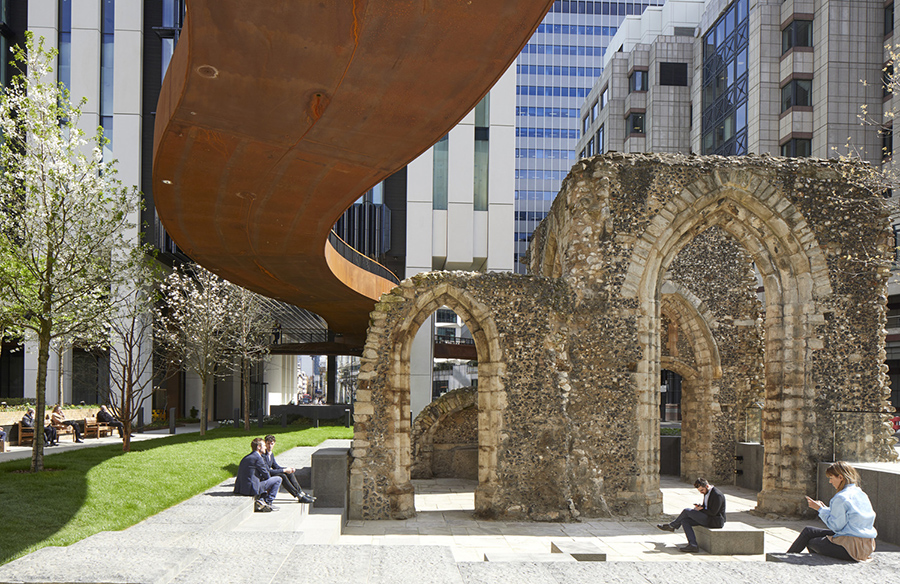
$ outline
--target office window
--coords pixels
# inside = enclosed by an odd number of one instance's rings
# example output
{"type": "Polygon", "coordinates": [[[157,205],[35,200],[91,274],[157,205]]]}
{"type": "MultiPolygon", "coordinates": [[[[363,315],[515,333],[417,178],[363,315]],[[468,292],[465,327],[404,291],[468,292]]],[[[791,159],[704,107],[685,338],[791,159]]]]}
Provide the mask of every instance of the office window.
{"type": "Polygon", "coordinates": [[[665,86],[687,86],[688,82],[687,63],[673,63],[661,62],[659,65],[659,84],[665,86]]]}
{"type": "Polygon", "coordinates": [[[782,30],[782,54],[786,53],[791,49],[795,47],[812,47],[812,21],[806,20],[794,20],[782,30]]]}
{"type": "Polygon", "coordinates": [[[648,85],[648,71],[635,70],[629,77],[629,92],[647,91],[648,85]]]}
{"type": "Polygon", "coordinates": [[[597,118],[599,111],[599,103],[600,102],[596,101],[592,104],[591,109],[591,121],[593,121],[597,118]]]}
{"type": "Polygon", "coordinates": [[[882,70],[882,75],[883,99],[892,96],[892,88],[894,73],[893,63],[891,62],[885,65],[882,70]]]}
{"type": "Polygon", "coordinates": [[[797,106],[812,106],[811,95],[811,88],[812,80],[804,79],[794,79],[782,87],[782,112],[786,111],[792,107],[797,106]]]}
{"type": "Polygon", "coordinates": [[[588,116],[582,119],[582,136],[587,135],[589,127],[590,127],[590,116],[588,116]]]}
{"type": "Polygon", "coordinates": [[[489,136],[490,130],[489,126],[490,112],[490,92],[477,105],[474,112],[475,121],[474,136],[475,140],[474,149],[474,164],[473,207],[475,211],[487,211],[489,196],[489,136]]]}
{"type": "Polygon", "coordinates": [[[626,134],[644,134],[645,130],[644,123],[644,113],[631,113],[626,118],[626,134]]]}
{"type": "Polygon", "coordinates": [[[115,4],[114,0],[103,0],[101,7],[101,60],[100,83],[101,87],[100,98],[100,123],[103,128],[104,136],[109,142],[104,151],[104,158],[112,156],[112,152],[107,150],[112,148],[113,130],[113,116],[114,108],[113,104],[114,40],[115,4]]]}
{"type": "Polygon", "coordinates": [[[71,85],[71,36],[72,0],[59,0],[58,11],[59,9],[59,25],[58,40],[59,44],[58,65],[58,81],[64,85],[68,90],[71,85]]]}
{"type": "Polygon", "coordinates": [[[895,3],[891,2],[884,7],[884,34],[887,35],[891,34],[894,29],[894,4],[895,3]]]}
{"type": "Polygon", "coordinates": [[[781,155],[787,157],[809,157],[811,154],[811,139],[794,138],[781,145],[781,155]]]}
{"type": "Polygon", "coordinates": [[[162,77],[164,78],[166,72],[179,37],[186,12],[185,0],[162,0],[162,26],[155,30],[156,34],[160,37],[162,45],[161,66],[162,77]]]}
{"type": "Polygon", "coordinates": [[[587,144],[585,149],[585,153],[586,157],[589,157],[594,155],[594,139],[592,138],[593,139],[589,140],[587,144]]]}
{"type": "Polygon", "coordinates": [[[604,88],[602,92],[601,93],[599,101],[601,110],[607,106],[608,104],[608,95],[609,91],[608,88],[604,88]]]}
{"type": "Polygon", "coordinates": [[[597,154],[604,154],[604,127],[601,125],[597,132],[595,141],[597,154]]]}
{"type": "Polygon", "coordinates": [[[433,147],[433,210],[447,210],[448,200],[449,174],[448,176],[449,151],[449,136],[445,134],[433,147]]]}
{"type": "Polygon", "coordinates": [[[747,153],[747,138],[746,107],[748,98],[749,0],[735,0],[703,36],[702,95],[701,125],[702,129],[701,150],[703,154],[742,155],[747,153]]]}
{"type": "Polygon", "coordinates": [[[892,157],[893,147],[892,125],[887,125],[879,131],[882,137],[882,159],[886,160],[892,157]]]}

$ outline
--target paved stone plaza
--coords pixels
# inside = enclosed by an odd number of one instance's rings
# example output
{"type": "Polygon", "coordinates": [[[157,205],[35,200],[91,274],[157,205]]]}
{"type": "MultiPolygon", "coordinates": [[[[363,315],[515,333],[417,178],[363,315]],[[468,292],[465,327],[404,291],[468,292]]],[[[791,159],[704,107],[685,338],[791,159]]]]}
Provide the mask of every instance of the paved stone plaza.
{"type": "MultiPolygon", "coordinates": [[[[781,556],[785,563],[767,562],[765,556],[717,556],[679,553],[676,546],[684,544],[684,534],[660,532],[651,521],[594,520],[575,523],[545,523],[480,521],[473,518],[475,481],[441,479],[415,482],[417,517],[401,521],[349,521],[341,535],[339,510],[310,510],[281,493],[274,514],[253,514],[246,498],[231,496],[232,479],[121,532],[103,532],[65,548],[47,548],[0,567],[0,582],[91,582],[163,584],[244,582],[265,583],[287,582],[340,584],[451,583],[464,584],[514,582],[518,584],[576,582],[669,583],[713,581],[765,582],[777,579],[781,584],[821,581],[853,583],[891,581],[900,570],[900,547],[879,542],[874,559],[866,564],[848,564],[816,556],[781,556]],[[550,542],[590,541],[607,552],[607,562],[577,562],[560,554],[550,554],[550,542]],[[508,561],[483,562],[485,554],[508,561]]],[[[755,505],[755,492],[730,486],[720,486],[728,498],[729,522],[743,522],[765,530],[767,554],[784,552],[806,522],[777,518],[760,518],[746,512],[755,505]]],[[[675,478],[663,477],[661,486],[665,513],[670,516],[699,499],[695,489],[675,478]]],[[[279,455],[279,462],[298,467],[308,466],[315,448],[297,448],[279,455]]],[[[319,447],[347,446],[350,441],[328,441],[319,447]]]]}

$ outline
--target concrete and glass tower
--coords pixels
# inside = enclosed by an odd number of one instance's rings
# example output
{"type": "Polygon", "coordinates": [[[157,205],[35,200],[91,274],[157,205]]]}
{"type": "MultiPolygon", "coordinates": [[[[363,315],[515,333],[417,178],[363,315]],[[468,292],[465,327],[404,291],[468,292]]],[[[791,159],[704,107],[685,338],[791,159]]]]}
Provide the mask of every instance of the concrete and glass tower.
{"type": "Polygon", "coordinates": [[[576,160],[576,144],[581,135],[579,110],[592,86],[602,72],[603,57],[610,40],[626,15],[639,15],[649,6],[662,6],[665,0],[621,1],[577,1],[557,0],[517,60],[515,206],[515,272],[526,273],[520,257],[528,248],[528,239],[548,211],[561,183],[576,160]]]}

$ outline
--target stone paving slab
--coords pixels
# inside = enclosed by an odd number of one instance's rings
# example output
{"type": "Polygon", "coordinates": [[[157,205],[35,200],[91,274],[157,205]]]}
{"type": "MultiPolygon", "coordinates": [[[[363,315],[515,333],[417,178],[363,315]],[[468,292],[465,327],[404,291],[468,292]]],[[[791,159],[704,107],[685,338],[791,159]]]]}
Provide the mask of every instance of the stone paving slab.
{"type": "Polygon", "coordinates": [[[159,547],[151,545],[136,546],[125,542],[121,545],[100,544],[94,545],[44,548],[0,567],[0,583],[46,583],[53,582],[77,584],[81,583],[102,584],[165,584],[186,567],[198,556],[197,550],[183,547],[159,547]]]}

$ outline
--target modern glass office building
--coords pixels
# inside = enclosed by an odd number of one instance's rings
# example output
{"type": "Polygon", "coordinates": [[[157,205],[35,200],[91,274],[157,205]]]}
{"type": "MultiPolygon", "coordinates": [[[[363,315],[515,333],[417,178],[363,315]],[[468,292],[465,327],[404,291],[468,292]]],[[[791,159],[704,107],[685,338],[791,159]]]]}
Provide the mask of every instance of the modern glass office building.
{"type": "Polygon", "coordinates": [[[515,207],[514,251],[515,271],[524,274],[526,270],[520,259],[528,247],[528,239],[548,211],[561,183],[576,160],[576,144],[580,135],[579,110],[587,94],[602,71],[603,55],[612,37],[625,16],[642,14],[647,7],[663,5],[664,0],[645,0],[640,2],[610,1],[557,0],[517,60],[515,207]]]}

